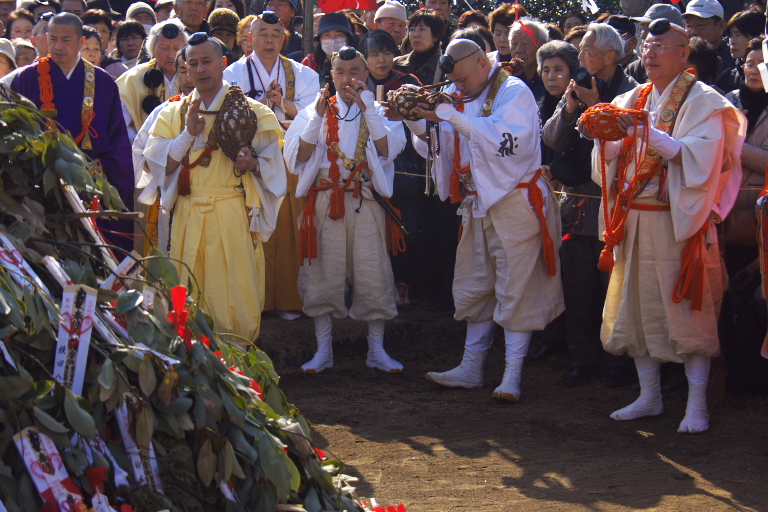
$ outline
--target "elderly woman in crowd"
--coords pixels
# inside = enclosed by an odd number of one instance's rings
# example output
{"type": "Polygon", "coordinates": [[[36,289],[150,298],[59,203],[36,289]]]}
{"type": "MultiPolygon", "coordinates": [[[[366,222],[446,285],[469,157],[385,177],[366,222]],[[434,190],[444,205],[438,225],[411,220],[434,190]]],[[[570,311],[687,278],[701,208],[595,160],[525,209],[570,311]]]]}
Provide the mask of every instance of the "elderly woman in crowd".
{"type": "Polygon", "coordinates": [[[0,78],[4,77],[16,68],[15,55],[15,50],[13,44],[8,39],[0,38],[0,78]]]}
{"type": "Polygon", "coordinates": [[[253,21],[257,19],[257,15],[250,15],[239,21],[237,28],[237,40],[242,52],[243,56],[248,56],[252,53],[253,49],[252,43],[249,36],[250,34],[250,29],[253,21]]]}
{"type": "Polygon", "coordinates": [[[117,29],[116,40],[117,44],[116,49],[116,57],[129,69],[133,68],[136,64],[143,43],[147,36],[146,30],[142,24],[136,21],[127,21],[120,24],[117,29]]]}
{"type": "MultiPolygon", "coordinates": [[[[569,84],[574,71],[579,67],[578,50],[568,43],[561,41],[551,41],[544,44],[537,52],[537,71],[542,79],[546,93],[539,101],[540,116],[542,124],[546,123],[554,113],[569,84]]],[[[542,143],[542,164],[549,165],[558,153],[542,143]]]]}
{"type": "Polygon", "coordinates": [[[5,38],[11,40],[18,38],[29,39],[31,38],[35,20],[32,14],[25,10],[20,9],[11,13],[6,24],[5,31],[5,38]]]}
{"type": "Polygon", "coordinates": [[[540,77],[537,72],[537,65],[536,54],[538,50],[548,39],[549,34],[544,24],[531,18],[522,18],[512,24],[509,35],[509,43],[512,58],[520,58],[523,63],[523,70],[519,77],[530,89],[538,102],[547,92],[540,77]]]}
{"type": "Polygon", "coordinates": [[[743,86],[725,95],[729,100],[747,116],[747,136],[741,154],[743,174],[742,189],[733,208],[724,223],[725,260],[728,273],[731,276],[755,260],[758,254],[756,233],[757,229],[754,213],[754,206],[765,180],[765,174],[768,163],[768,95],[765,91],[758,65],[764,62],[762,50],[763,35],[749,42],[745,52],[744,74],[745,80],[743,86]]]}
{"type": "Polygon", "coordinates": [[[736,63],[735,67],[723,70],[717,78],[717,86],[723,91],[732,91],[740,88],[744,83],[745,78],[743,66],[750,41],[765,33],[766,17],[764,13],[758,10],[746,10],[733,15],[726,26],[725,32],[728,36],[728,42],[731,55],[736,63]]]}
{"type": "Polygon", "coordinates": [[[113,33],[113,23],[111,18],[106,11],[99,9],[92,9],[87,11],[82,18],[83,24],[98,31],[100,35],[101,45],[101,61],[97,65],[109,73],[114,79],[118,78],[129,69],[121,60],[107,56],[107,49],[113,33]]]}
{"type": "Polygon", "coordinates": [[[506,62],[510,61],[512,57],[509,42],[509,38],[510,26],[519,18],[524,16],[520,11],[519,6],[512,6],[505,3],[491,13],[489,17],[490,25],[489,29],[492,33],[496,51],[490,54],[489,57],[492,61],[501,62],[506,62]]]}
{"type": "Polygon", "coordinates": [[[571,11],[564,14],[561,18],[560,24],[560,28],[564,35],[567,35],[570,31],[572,29],[578,26],[587,26],[587,20],[584,14],[576,11],[571,11]]]}
{"type": "Polygon", "coordinates": [[[438,65],[438,60],[441,55],[440,42],[445,30],[445,22],[435,11],[428,9],[419,9],[409,19],[408,26],[410,43],[413,50],[406,55],[395,58],[394,63],[396,68],[402,72],[412,74],[417,77],[423,85],[430,85],[442,81],[443,73],[438,65]]]}

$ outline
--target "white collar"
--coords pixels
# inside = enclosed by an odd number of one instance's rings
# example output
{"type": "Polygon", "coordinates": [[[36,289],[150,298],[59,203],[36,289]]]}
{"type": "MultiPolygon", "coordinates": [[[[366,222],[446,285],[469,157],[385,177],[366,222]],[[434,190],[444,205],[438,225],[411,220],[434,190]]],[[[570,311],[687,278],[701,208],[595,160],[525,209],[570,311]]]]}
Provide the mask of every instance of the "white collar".
{"type": "MultiPolygon", "coordinates": [[[[216,105],[223,96],[228,91],[229,85],[228,81],[223,80],[221,87],[212,101],[210,105],[206,105],[204,99],[201,103],[204,110],[210,110],[213,105],[216,105]]],[[[196,100],[194,99],[200,98],[199,94],[196,89],[191,96],[191,100],[196,100]]]]}
{"type": "MultiPolygon", "coordinates": [[[[79,52],[77,60],[73,66],[70,70],[66,72],[62,69],[62,71],[65,75],[66,79],[69,80],[80,62],[81,58],[79,52]]],[[[61,66],[59,66],[60,68],[61,70],[61,66]]]]}

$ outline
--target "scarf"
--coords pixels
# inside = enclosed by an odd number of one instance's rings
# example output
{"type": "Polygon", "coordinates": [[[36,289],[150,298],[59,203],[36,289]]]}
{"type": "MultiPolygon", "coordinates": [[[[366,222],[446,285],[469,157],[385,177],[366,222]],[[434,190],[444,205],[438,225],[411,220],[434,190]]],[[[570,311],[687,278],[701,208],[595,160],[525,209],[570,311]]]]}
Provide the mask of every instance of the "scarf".
{"type": "Polygon", "coordinates": [[[761,115],[768,105],[768,93],[762,90],[755,92],[751,90],[744,85],[739,88],[739,98],[742,104],[743,108],[747,111],[746,115],[748,122],[748,128],[747,133],[751,134],[761,115]]]}

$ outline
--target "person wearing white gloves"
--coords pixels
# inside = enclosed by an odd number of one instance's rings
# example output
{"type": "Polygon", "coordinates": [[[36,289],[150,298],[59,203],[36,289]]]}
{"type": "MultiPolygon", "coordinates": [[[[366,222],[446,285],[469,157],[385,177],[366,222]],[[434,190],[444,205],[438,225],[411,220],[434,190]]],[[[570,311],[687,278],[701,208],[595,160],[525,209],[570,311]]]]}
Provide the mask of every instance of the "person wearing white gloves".
{"type": "Polygon", "coordinates": [[[564,311],[558,252],[560,241],[559,210],[541,169],[540,126],[538,109],[531,91],[520,79],[493,65],[478,45],[466,39],[456,39],[449,44],[441,61],[442,69],[453,82],[444,92],[458,94],[466,103],[456,106],[444,102],[432,112],[419,107],[413,109],[423,120],[408,123],[415,136],[414,147],[426,156],[424,119],[440,124],[440,151],[435,159],[432,173],[441,199],[461,204],[459,211],[462,217],[461,236],[457,249],[453,289],[456,319],[468,323],[463,359],[460,365],[448,371],[427,373],[426,380],[442,386],[456,388],[475,388],[483,386],[483,366],[498,323],[504,330],[506,365],[502,382],[492,393],[493,398],[509,402],[520,401],[522,365],[534,330],[541,330],[564,311]]]}
{"type": "MultiPolygon", "coordinates": [[[[632,404],[614,412],[611,417],[619,422],[663,413],[660,379],[660,362],[684,363],[689,389],[686,412],[677,432],[700,433],[710,429],[706,398],[711,358],[719,354],[717,319],[722,297],[722,273],[715,226],[728,214],[736,198],[741,180],[741,151],[746,131],[745,117],[722,96],[686,71],[689,51],[686,30],[662,18],[651,22],[641,55],[650,81],[616,98],[613,103],[622,108],[648,111],[647,121],[636,128],[634,115],[618,115],[617,124],[629,137],[606,144],[604,167],[600,161],[600,147],[594,150],[593,180],[602,186],[610,214],[604,236],[607,245],[601,257],[601,268],[613,266],[604,311],[601,339],[608,353],[627,354],[634,358],[641,387],[640,397],[632,404]],[[616,210],[617,193],[622,207],[616,210]]],[[[577,125],[582,134],[592,139],[595,135],[583,118],[577,125]]]]}
{"type": "Polygon", "coordinates": [[[332,55],[331,73],[337,93],[331,96],[328,85],[312,104],[300,112],[286,133],[284,155],[289,172],[300,175],[296,195],[308,199],[300,220],[302,266],[300,270],[298,286],[306,314],[314,319],[318,350],[312,360],[301,367],[302,373],[315,374],[333,367],[332,332],[333,318],[349,317],[368,322],[368,350],[367,366],[389,373],[400,373],[404,367],[388,355],[383,347],[385,321],[396,316],[394,279],[388,254],[385,211],[375,199],[375,194],[387,199],[392,195],[394,175],[394,159],[405,147],[405,136],[402,123],[389,121],[381,115],[383,108],[375,102],[373,94],[365,85],[368,75],[367,64],[363,56],[352,47],[344,47],[332,55]],[[350,287],[352,291],[351,307],[346,306],[345,295],[350,287]]]}

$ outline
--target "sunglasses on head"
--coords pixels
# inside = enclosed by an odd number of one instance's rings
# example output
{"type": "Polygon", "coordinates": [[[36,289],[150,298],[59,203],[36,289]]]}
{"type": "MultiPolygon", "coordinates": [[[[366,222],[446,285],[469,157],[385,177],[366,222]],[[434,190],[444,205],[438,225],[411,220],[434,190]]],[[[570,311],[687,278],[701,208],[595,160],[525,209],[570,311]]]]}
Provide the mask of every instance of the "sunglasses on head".
{"type": "Polygon", "coordinates": [[[276,12],[272,11],[264,11],[259,19],[263,20],[265,23],[273,25],[280,23],[280,17],[276,12]]]}
{"type": "Polygon", "coordinates": [[[453,72],[456,63],[469,57],[481,50],[482,49],[478,48],[470,54],[458,59],[454,59],[451,55],[444,55],[439,58],[438,63],[439,67],[444,73],[448,74],[453,72]]]}
{"type": "Polygon", "coordinates": [[[57,13],[53,12],[47,12],[40,15],[38,21],[45,21],[49,22],[57,13]]]}
{"type": "Polygon", "coordinates": [[[177,25],[173,24],[167,24],[163,26],[163,27],[160,33],[164,38],[169,39],[174,39],[178,37],[181,31],[177,25]]]}

